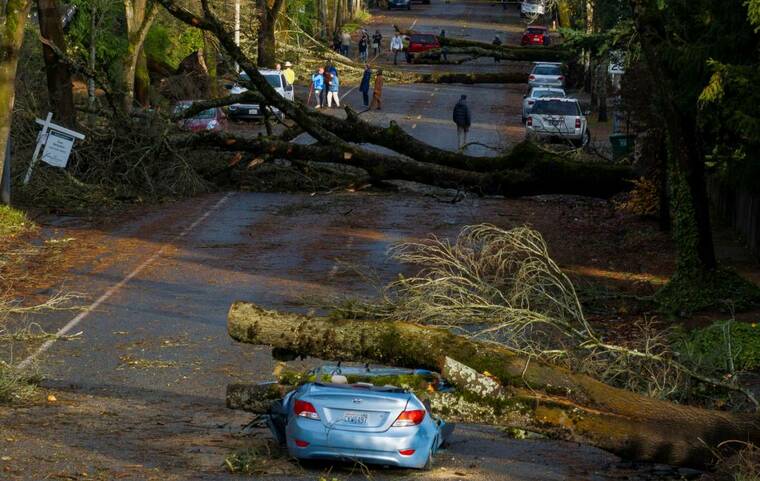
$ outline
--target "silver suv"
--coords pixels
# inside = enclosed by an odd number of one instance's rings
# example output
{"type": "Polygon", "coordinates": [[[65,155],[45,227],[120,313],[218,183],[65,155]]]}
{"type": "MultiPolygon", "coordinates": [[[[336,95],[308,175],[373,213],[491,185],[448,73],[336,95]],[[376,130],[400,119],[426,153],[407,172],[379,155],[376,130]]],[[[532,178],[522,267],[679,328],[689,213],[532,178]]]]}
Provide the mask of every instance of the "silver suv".
{"type": "Polygon", "coordinates": [[[590,140],[586,116],[582,111],[578,99],[560,98],[542,98],[536,100],[526,121],[526,137],[530,140],[559,141],[569,142],[578,147],[585,146],[590,140]]]}

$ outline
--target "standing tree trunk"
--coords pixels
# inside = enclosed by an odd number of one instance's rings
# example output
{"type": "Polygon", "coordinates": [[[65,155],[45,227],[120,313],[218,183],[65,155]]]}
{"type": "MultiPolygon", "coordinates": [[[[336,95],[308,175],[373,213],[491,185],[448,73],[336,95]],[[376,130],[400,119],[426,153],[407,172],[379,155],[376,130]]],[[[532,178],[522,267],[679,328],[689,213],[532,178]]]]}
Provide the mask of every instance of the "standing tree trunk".
{"type": "Polygon", "coordinates": [[[599,71],[597,89],[598,91],[597,95],[598,107],[598,122],[608,122],[607,96],[608,70],[609,61],[604,61],[599,63],[597,67],[599,71]]]}
{"type": "Polygon", "coordinates": [[[0,19],[0,60],[0,174],[4,169],[6,147],[9,141],[11,124],[15,98],[15,83],[19,54],[23,41],[25,24],[31,5],[31,0],[6,0],[4,4],[4,10],[0,19]]]}
{"type": "Polygon", "coordinates": [[[328,40],[328,31],[329,31],[327,23],[328,22],[327,5],[328,0],[317,0],[316,4],[317,12],[318,26],[318,30],[319,38],[323,40],[323,41],[328,40]]]}
{"type": "Polygon", "coordinates": [[[267,68],[274,68],[276,61],[276,46],[275,31],[277,20],[281,10],[285,3],[285,0],[257,0],[257,10],[259,21],[257,66],[267,68]]]}
{"type": "MultiPolygon", "coordinates": [[[[58,57],[50,47],[43,43],[42,49],[45,64],[49,99],[50,106],[59,122],[68,126],[74,126],[76,119],[76,115],[74,107],[71,73],[68,64],[60,61],[58,57]]],[[[53,44],[61,51],[66,52],[65,40],[61,18],[61,13],[58,0],[37,0],[40,32],[42,37],[53,44]]]]}
{"type": "MultiPolygon", "coordinates": [[[[158,12],[158,6],[149,0],[125,0],[125,8],[127,32],[127,53],[124,58],[123,65],[122,106],[125,112],[130,112],[135,100],[135,82],[141,55],[143,55],[142,48],[149,29],[158,12]]],[[[146,91],[143,84],[140,89],[141,94],[146,91]]],[[[140,99],[144,102],[146,98],[140,99]]]]}

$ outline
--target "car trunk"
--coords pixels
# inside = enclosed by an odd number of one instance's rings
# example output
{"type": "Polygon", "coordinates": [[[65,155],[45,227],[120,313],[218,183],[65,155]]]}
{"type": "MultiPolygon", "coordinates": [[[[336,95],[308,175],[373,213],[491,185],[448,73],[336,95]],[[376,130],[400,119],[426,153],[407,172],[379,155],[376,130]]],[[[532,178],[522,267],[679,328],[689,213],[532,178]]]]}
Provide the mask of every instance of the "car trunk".
{"type": "Polygon", "coordinates": [[[362,385],[339,385],[315,384],[310,390],[308,394],[300,399],[310,401],[317,410],[324,425],[334,430],[364,432],[382,432],[388,430],[406,407],[411,395],[403,390],[374,387],[362,385]]]}

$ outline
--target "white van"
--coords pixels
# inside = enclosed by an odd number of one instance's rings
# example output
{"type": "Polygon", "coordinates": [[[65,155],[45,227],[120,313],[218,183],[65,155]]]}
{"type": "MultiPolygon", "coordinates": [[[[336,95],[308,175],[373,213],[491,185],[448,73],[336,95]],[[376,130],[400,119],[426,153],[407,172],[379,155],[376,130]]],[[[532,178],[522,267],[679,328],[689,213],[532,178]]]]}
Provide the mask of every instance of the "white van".
{"type": "MultiPolygon", "coordinates": [[[[275,70],[261,69],[259,72],[275,90],[278,94],[287,99],[293,101],[294,99],[294,89],[292,85],[288,84],[282,72],[275,70]]],[[[228,109],[228,118],[235,120],[250,120],[264,117],[263,109],[257,104],[244,104],[240,103],[230,105],[228,109]]],[[[233,85],[229,89],[231,94],[239,94],[249,90],[238,83],[233,85]]],[[[245,82],[250,80],[249,76],[243,71],[240,75],[240,81],[245,82]]],[[[272,114],[279,116],[281,112],[273,107],[269,107],[272,114]]]]}
{"type": "Polygon", "coordinates": [[[521,17],[535,17],[545,15],[546,9],[545,0],[523,0],[521,3],[521,17]]]}

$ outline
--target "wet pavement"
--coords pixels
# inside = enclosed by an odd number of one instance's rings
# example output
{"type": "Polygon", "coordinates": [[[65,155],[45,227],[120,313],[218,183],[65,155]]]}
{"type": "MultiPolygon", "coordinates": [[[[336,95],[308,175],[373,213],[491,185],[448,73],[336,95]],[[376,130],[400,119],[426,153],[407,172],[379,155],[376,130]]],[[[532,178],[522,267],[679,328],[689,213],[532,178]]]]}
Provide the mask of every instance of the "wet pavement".
{"type": "MultiPolygon", "coordinates": [[[[540,198],[516,200],[469,198],[454,205],[429,197],[364,192],[329,195],[221,193],[156,207],[103,227],[50,226],[51,235],[75,238],[78,256],[61,287],[85,295],[89,309],[78,314],[62,311],[33,319],[49,333],[68,325],[72,339],[54,342],[35,361],[47,378],[44,384],[57,398],[22,409],[0,408],[1,480],[41,479],[236,479],[221,466],[224,456],[253,442],[239,433],[251,416],[224,408],[224,387],[229,382],[270,380],[274,364],[268,348],[237,344],[226,336],[226,313],[233,300],[244,299],[277,309],[304,311],[334,296],[372,294],[365,279],[349,266],[359,266],[386,283],[402,268],[387,259],[386,250],[395,242],[434,235],[452,237],[465,224],[488,222],[503,226],[530,224],[545,232],[562,265],[578,265],[602,276],[612,270],[662,277],[651,266],[669,266],[669,252],[653,246],[645,259],[600,265],[599,259],[615,258],[614,253],[595,253],[594,229],[622,236],[614,249],[642,253],[643,246],[620,227],[607,202],[582,201],[592,214],[586,217],[564,200],[540,198]],[[572,236],[581,230],[592,237],[572,236]]],[[[425,473],[377,469],[370,473],[377,479],[564,480],[624,480],[630,471],[615,468],[616,457],[596,449],[565,442],[509,439],[500,429],[461,425],[448,449],[436,458],[436,469],[425,473]]],[[[510,85],[406,85],[386,87],[384,111],[364,114],[375,123],[395,120],[416,136],[442,148],[455,148],[455,130],[449,114],[460,93],[468,94],[474,122],[471,140],[498,148],[521,139],[519,104],[523,87],[510,85]]],[[[374,22],[388,35],[392,24],[487,41],[497,32],[512,42],[522,29],[517,12],[481,2],[434,2],[430,7],[415,3],[412,12],[381,12],[374,22]]],[[[274,478],[314,480],[331,468],[298,467],[291,462],[271,460],[265,471],[274,478]]],[[[338,479],[361,479],[365,474],[336,467],[338,479]]],[[[13,359],[21,360],[34,351],[28,346],[14,346],[13,359]]],[[[475,69],[524,68],[481,61],[475,69]]],[[[636,227],[652,240],[654,228],[644,224],[636,227]]],[[[358,105],[358,91],[347,94],[346,101],[358,105]]],[[[293,367],[312,365],[315,360],[294,361],[293,367]]],[[[485,154],[489,149],[479,146],[472,153],[485,154]]],[[[256,430],[256,439],[267,438],[265,431],[256,430]]]]}

